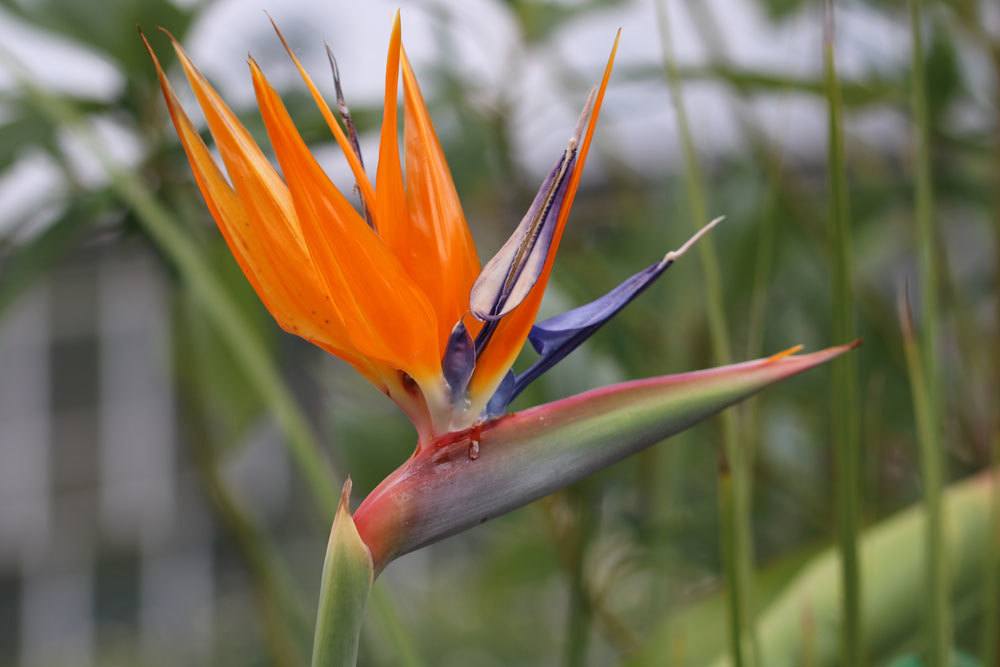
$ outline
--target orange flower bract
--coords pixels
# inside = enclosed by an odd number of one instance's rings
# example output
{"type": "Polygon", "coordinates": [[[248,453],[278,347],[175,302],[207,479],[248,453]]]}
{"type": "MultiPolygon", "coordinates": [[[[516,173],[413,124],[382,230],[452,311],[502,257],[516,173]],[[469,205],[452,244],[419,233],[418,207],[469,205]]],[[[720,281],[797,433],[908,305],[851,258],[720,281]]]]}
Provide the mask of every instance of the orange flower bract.
{"type": "Polygon", "coordinates": [[[582,170],[611,67],[610,59],[568,182],[564,207],[559,210],[552,246],[543,271],[526,299],[500,322],[476,363],[467,392],[458,397],[442,375],[442,360],[457,322],[473,337],[483,325],[470,315],[469,294],[480,272],[480,264],[453,180],[415,75],[402,47],[398,13],[391,32],[386,71],[384,108],[375,186],[367,177],[360,158],[324,98],[280,32],[276,31],[352,169],[369,223],[325,173],[302,138],[281,99],[252,57],[248,62],[256,98],[280,174],[242,124],[173,38],[173,46],[229,176],[227,180],[180,104],[149,42],[142,36],[155,65],[167,107],[205,202],[242,271],[280,326],[343,359],[400,404],[414,422],[422,439],[474,423],[522,348],[536,314],[582,170]],[[404,97],[402,161],[397,125],[400,75],[404,97]]]}

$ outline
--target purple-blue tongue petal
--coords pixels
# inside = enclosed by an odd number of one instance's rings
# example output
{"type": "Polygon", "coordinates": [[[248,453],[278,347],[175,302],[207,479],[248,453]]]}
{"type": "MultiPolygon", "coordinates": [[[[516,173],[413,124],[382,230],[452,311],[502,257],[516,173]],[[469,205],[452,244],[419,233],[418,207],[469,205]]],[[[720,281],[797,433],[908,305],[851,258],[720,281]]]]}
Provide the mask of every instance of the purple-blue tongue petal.
{"type": "Polygon", "coordinates": [[[494,257],[487,262],[473,286],[470,295],[471,311],[479,320],[488,322],[497,320],[521,303],[533,287],[542,271],[547,259],[567,187],[577,159],[577,151],[583,129],[593,109],[594,91],[591,91],[575,132],[563,154],[543,183],[527,212],[511,236],[494,257]]]}
{"type": "Polygon", "coordinates": [[[679,249],[669,253],[660,261],[631,276],[609,292],[589,303],[535,324],[527,337],[540,357],[523,372],[513,376],[509,373],[488,404],[486,416],[497,416],[532,382],[564,358],[584,342],[602,326],[644,291],[699,239],[723,219],[717,218],[701,229],[679,249]]]}
{"type": "Polygon", "coordinates": [[[469,382],[475,367],[476,356],[474,343],[463,322],[459,320],[453,328],[447,343],[444,356],[442,360],[442,373],[450,388],[452,400],[456,401],[464,397],[469,382]]]}
{"type": "Polygon", "coordinates": [[[564,358],[592,335],[602,326],[651,285],[673,263],[672,259],[658,262],[631,276],[606,294],[587,304],[535,324],[530,331],[528,339],[540,356],[528,369],[518,375],[516,394],[535,379],[564,358]]]}
{"type": "Polygon", "coordinates": [[[508,371],[504,376],[500,384],[488,402],[483,415],[487,419],[502,415],[506,410],[508,405],[512,402],[514,397],[521,391],[518,388],[517,377],[512,371],[508,371]]]}

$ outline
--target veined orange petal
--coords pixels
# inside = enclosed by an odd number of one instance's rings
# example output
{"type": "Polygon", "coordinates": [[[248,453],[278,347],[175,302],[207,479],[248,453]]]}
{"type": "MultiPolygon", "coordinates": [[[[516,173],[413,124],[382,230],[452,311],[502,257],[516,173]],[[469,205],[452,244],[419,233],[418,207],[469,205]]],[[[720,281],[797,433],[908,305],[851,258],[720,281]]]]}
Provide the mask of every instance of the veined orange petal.
{"type": "Polygon", "coordinates": [[[364,201],[370,210],[374,209],[376,198],[375,192],[360,161],[343,130],[320,92],[296,55],[273,19],[268,15],[274,29],[287,53],[293,62],[330,130],[346,158],[364,201]]]}
{"type": "MultiPolygon", "coordinates": [[[[392,252],[406,265],[404,258],[409,254],[408,250],[412,233],[412,227],[404,187],[398,143],[398,86],[401,44],[401,31],[400,16],[397,10],[393,23],[386,65],[384,104],[376,178],[376,205],[374,211],[380,236],[392,252]]],[[[450,325],[443,335],[450,331],[450,325]]]]}
{"type": "MultiPolygon", "coordinates": [[[[405,105],[404,130],[406,181],[406,191],[411,227],[406,247],[397,249],[396,253],[404,267],[431,300],[438,317],[439,331],[445,335],[442,348],[452,327],[469,309],[469,294],[480,268],[477,254],[448,165],[415,76],[404,51],[401,55],[405,105]]],[[[475,336],[478,327],[470,333],[475,336]]]]}
{"type": "Polygon", "coordinates": [[[177,99],[156,55],[143,33],[142,38],[154,64],[170,115],[208,208],[234,257],[265,306],[282,328],[310,340],[324,349],[344,359],[375,384],[381,386],[374,369],[347,342],[342,321],[335,310],[328,309],[321,315],[326,322],[310,315],[310,309],[326,303],[315,281],[290,286],[282,271],[269,262],[272,255],[269,245],[272,240],[256,225],[252,225],[242,202],[225,179],[194,126],[177,99]]]}
{"type": "Polygon", "coordinates": [[[253,203],[262,207],[270,223],[269,227],[277,235],[286,236],[305,251],[305,244],[295,216],[294,209],[288,189],[249,133],[211,85],[194,65],[178,41],[168,33],[189,82],[195,94],[236,190],[246,204],[253,203]]]}
{"type": "MultiPolygon", "coordinates": [[[[259,235],[258,251],[261,264],[272,268],[271,282],[284,294],[292,296],[297,312],[303,313],[314,322],[316,327],[330,329],[322,339],[331,338],[336,342],[336,347],[347,350],[354,348],[348,339],[339,305],[326,290],[304,240],[288,189],[248,132],[217,93],[192,63],[178,42],[172,41],[190,85],[194,91],[248,219],[247,228],[251,234],[259,235]]],[[[292,333],[300,334],[299,328],[291,328],[292,333]]]]}
{"type": "Polygon", "coordinates": [[[260,110],[291,195],[306,244],[334,302],[340,310],[353,345],[367,357],[380,360],[417,378],[425,378],[440,372],[440,355],[436,344],[437,334],[433,311],[424,294],[410,280],[398,262],[323,171],[301,137],[276,91],[272,88],[255,62],[251,60],[250,65],[260,110]]]}
{"type": "Polygon", "coordinates": [[[207,148],[177,98],[156,54],[144,33],[140,32],[140,36],[155,67],[159,83],[168,111],[191,167],[195,180],[213,218],[216,222],[234,257],[251,284],[271,311],[271,303],[246,255],[246,240],[236,238],[246,217],[241,203],[222,174],[207,148]]]}
{"type": "Polygon", "coordinates": [[[501,320],[491,340],[477,360],[477,365],[469,389],[473,412],[485,404],[517,357],[535,320],[561,239],[579,184],[612,69],[621,33],[619,29],[614,42],[594,103],[594,108],[580,147],[575,168],[568,184],[564,202],[543,270],[529,294],[519,306],[501,320]]]}

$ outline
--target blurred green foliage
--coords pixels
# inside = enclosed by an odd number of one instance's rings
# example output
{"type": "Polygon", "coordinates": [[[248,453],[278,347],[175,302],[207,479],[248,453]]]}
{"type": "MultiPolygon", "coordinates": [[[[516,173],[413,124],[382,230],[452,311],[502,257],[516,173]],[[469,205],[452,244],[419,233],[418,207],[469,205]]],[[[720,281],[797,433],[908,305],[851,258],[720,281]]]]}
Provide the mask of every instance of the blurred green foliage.
{"type": "MultiPolygon", "coordinates": [[[[372,616],[362,642],[362,665],[399,665],[401,651],[428,665],[549,665],[572,660],[585,633],[588,664],[694,665],[720,651],[726,640],[715,497],[718,432],[712,424],[683,434],[572,489],[396,564],[386,572],[384,609],[372,616]]],[[[60,167],[66,178],[52,196],[56,212],[40,232],[21,225],[0,242],[0,317],[26,290],[79,250],[139,240],[173,279],[176,385],[191,416],[184,438],[235,549],[267,595],[285,596],[284,606],[312,609],[326,527],[315,522],[253,526],[214,471],[268,414],[267,403],[219,332],[199,314],[180,268],[136,220],[137,211],[105,184],[85,185],[77,177],[55,126],[17,86],[0,91],[0,171],[39,150],[60,167]],[[282,540],[294,530],[307,534],[315,548],[305,557],[282,540]],[[265,576],[271,557],[287,562],[287,581],[265,576]],[[263,557],[253,544],[269,542],[263,557]]],[[[198,250],[252,336],[280,365],[341,475],[350,472],[359,498],[409,454],[413,433],[393,407],[341,364],[279,332],[250,291],[209,220],[169,125],[150,64],[134,29],[167,26],[182,42],[212,2],[33,0],[1,0],[8,17],[73,43],[112,62],[123,83],[107,100],[56,93],[87,120],[112,120],[135,135],[142,148],[135,170],[198,250]]],[[[975,2],[931,2],[927,65],[942,285],[942,413],[952,480],[985,468],[997,428],[1000,332],[997,319],[1000,243],[1000,37],[986,32],[975,2]],[[972,81],[992,80],[992,99],[972,81]]],[[[743,135],[744,148],[706,160],[710,212],[730,219],[716,234],[734,355],[764,354],[800,342],[813,349],[831,343],[830,261],[825,154],[786,155],[749,110],[754,102],[814,101],[820,114],[823,79],[749,67],[710,47],[705,64],[679,64],[685,82],[724,89],[743,135]]],[[[894,302],[916,270],[910,146],[868,143],[859,127],[879,113],[909,123],[907,66],[873,62],[842,82],[854,243],[852,260],[859,321],[864,485],[863,520],[869,526],[920,497],[914,426],[894,302]]],[[[754,534],[759,566],[757,605],[764,606],[833,535],[829,377],[821,370],[744,407],[746,439],[754,444],[754,534]]],[[[639,171],[613,141],[613,104],[596,138],[606,176],[581,193],[559,258],[547,310],[594,298],[686,237],[689,203],[678,167],[667,173],[639,171]]],[[[446,117],[442,139],[484,256],[520,216],[530,184],[513,148],[515,91],[501,89],[490,106],[472,103],[479,83],[465,80],[453,53],[457,18],[447,3],[428,1],[403,6],[404,12],[426,12],[440,36],[440,61],[420,72],[434,117],[446,117]]],[[[684,262],[517,403],[525,406],[619,379],[703,367],[711,361],[698,264],[684,262]]],[[[610,20],[629,0],[509,0],[497,3],[517,30],[520,51],[544,53],[566,100],[580,100],[593,73],[573,71],[554,47],[561,30],[592,17],[610,20]]],[[[282,664],[264,604],[237,643],[220,636],[218,664],[282,664]]],[[[744,0],[776,22],[819,19],[814,4],[797,0],[744,0]]],[[[297,87],[284,95],[307,140],[328,143],[324,123],[297,87]]],[[[612,85],[650,85],[666,90],[661,62],[623,63],[612,85]]],[[[955,618],[958,649],[979,652],[982,614],[976,608],[955,618]]],[[[922,629],[913,626],[906,642],[870,658],[878,664],[906,664],[922,629]]],[[[864,9],[905,26],[900,3],[869,2],[864,9]]],[[[363,134],[378,127],[378,109],[351,105],[363,134]]],[[[254,108],[237,109],[266,146],[254,108]]],[[[715,43],[704,23],[694,22],[705,45],[715,43]]],[[[721,35],[738,28],[717,17],[721,35]]],[[[698,114],[693,109],[693,134],[699,139],[698,114]]],[[[301,627],[284,639],[301,642],[301,627]]],[[[675,2],[689,11],[699,0],[675,2]]]]}

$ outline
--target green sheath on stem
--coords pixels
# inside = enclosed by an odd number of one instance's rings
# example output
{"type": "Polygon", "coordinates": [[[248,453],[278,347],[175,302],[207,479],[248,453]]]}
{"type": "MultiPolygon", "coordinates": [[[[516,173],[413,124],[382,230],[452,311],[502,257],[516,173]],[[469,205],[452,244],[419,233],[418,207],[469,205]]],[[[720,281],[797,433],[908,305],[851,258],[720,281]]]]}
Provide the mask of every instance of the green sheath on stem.
{"type": "MultiPolygon", "coordinates": [[[[862,629],[861,588],[857,546],[862,492],[860,462],[858,381],[857,360],[852,355],[835,362],[832,369],[833,389],[832,419],[835,456],[835,474],[838,538],[840,551],[844,592],[843,599],[843,663],[851,665],[864,665],[862,629]]],[[[830,218],[833,246],[833,334],[842,338],[854,335],[854,305],[850,256],[851,248],[851,229],[844,149],[841,91],[836,69],[833,0],[827,0],[824,48],[824,69],[828,110],[828,162],[830,197],[830,218]]]]}
{"type": "Polygon", "coordinates": [[[370,551],[361,539],[348,508],[351,485],[349,478],[344,485],[332,527],[323,569],[313,649],[312,667],[353,667],[357,661],[358,645],[367,601],[374,579],[374,569],[370,551]]]}

